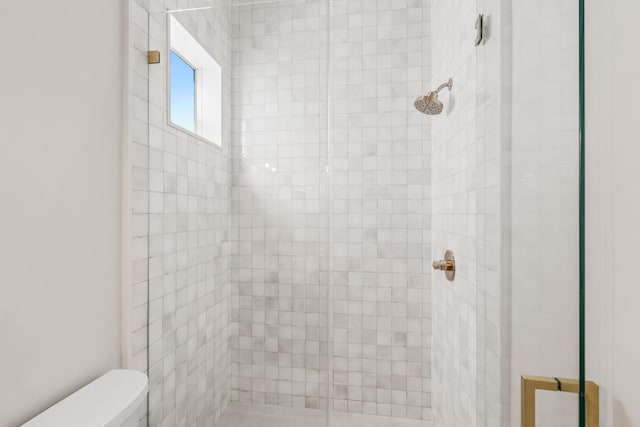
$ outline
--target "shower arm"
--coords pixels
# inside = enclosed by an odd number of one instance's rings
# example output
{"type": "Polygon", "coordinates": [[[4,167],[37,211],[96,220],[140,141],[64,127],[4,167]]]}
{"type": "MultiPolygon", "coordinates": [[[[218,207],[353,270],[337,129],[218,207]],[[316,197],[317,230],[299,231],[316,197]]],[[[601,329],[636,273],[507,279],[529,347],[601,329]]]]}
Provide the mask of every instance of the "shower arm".
{"type": "Polygon", "coordinates": [[[449,79],[448,82],[442,84],[436,89],[436,93],[439,93],[442,89],[446,88],[450,89],[448,90],[450,91],[452,87],[452,79],[449,79]]]}

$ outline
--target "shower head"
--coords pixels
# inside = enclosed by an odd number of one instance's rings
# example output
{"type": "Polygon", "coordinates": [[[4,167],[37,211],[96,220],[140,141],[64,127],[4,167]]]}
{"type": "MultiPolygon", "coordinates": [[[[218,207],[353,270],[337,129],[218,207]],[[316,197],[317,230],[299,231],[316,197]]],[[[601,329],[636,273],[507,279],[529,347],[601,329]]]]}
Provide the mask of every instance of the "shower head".
{"type": "Polygon", "coordinates": [[[451,90],[452,85],[452,81],[450,78],[448,82],[441,85],[434,91],[429,92],[427,95],[419,97],[414,101],[414,107],[419,111],[425,114],[430,115],[437,115],[441,113],[444,107],[442,102],[438,98],[438,94],[442,89],[447,88],[451,90]]]}
{"type": "Polygon", "coordinates": [[[414,102],[414,107],[419,111],[425,114],[430,115],[437,115],[441,113],[443,109],[443,104],[438,98],[438,92],[432,91],[425,96],[418,97],[414,102]]]}

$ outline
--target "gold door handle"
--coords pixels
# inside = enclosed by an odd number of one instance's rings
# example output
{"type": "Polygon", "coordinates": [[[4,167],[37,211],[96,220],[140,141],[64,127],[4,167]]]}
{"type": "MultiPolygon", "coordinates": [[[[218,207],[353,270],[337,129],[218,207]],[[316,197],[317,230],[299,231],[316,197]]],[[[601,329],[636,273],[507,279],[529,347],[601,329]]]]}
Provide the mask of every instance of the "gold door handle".
{"type": "Polygon", "coordinates": [[[445,251],[444,260],[434,261],[432,264],[434,270],[444,271],[446,277],[449,281],[453,281],[455,277],[455,273],[456,267],[455,258],[453,252],[450,250],[445,251]]]}
{"type": "MultiPolygon", "coordinates": [[[[535,394],[537,390],[557,391],[575,393],[579,393],[579,380],[571,379],[523,375],[521,378],[521,427],[535,427],[536,403],[535,394]]],[[[586,427],[599,427],[599,388],[597,384],[591,381],[586,381],[585,385],[586,403],[586,427]]]]}

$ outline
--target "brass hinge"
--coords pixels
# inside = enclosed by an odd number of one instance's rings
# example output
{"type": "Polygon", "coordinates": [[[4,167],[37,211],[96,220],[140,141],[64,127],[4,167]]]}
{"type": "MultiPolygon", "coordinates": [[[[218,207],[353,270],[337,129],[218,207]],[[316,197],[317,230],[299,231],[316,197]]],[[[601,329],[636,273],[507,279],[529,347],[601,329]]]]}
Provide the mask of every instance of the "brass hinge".
{"type": "Polygon", "coordinates": [[[160,51],[156,50],[150,50],[152,51],[148,51],[148,64],[156,64],[160,63],[160,51]]]}

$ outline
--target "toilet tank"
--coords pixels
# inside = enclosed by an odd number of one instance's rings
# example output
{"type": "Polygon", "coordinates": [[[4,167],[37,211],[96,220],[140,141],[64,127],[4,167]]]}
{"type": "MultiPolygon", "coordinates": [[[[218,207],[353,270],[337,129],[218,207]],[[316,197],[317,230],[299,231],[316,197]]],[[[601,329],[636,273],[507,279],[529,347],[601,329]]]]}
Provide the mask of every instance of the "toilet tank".
{"type": "Polygon", "coordinates": [[[69,396],[43,412],[23,425],[27,427],[138,427],[140,420],[146,416],[146,399],[148,388],[148,380],[146,375],[138,371],[128,370],[112,370],[69,396]]]}

